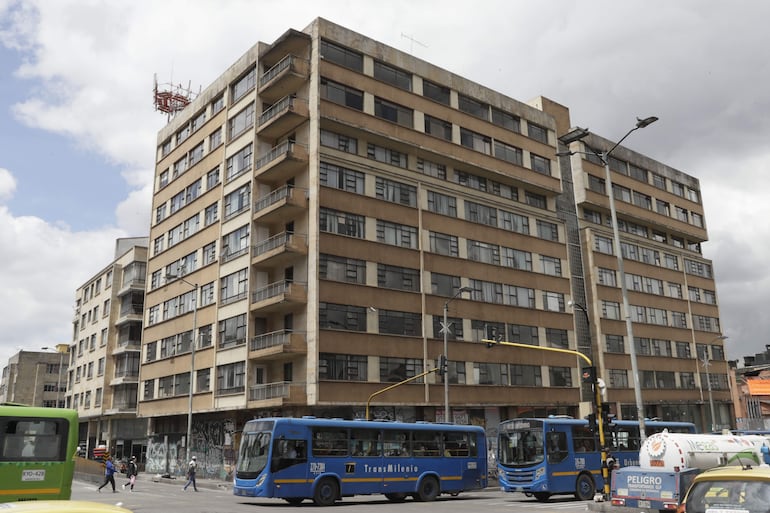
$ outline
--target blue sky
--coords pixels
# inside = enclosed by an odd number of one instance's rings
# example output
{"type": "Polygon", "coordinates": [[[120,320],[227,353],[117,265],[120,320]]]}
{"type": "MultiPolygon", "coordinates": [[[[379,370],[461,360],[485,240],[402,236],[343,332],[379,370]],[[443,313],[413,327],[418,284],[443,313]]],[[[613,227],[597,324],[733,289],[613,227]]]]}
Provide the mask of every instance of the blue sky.
{"type": "Polygon", "coordinates": [[[272,42],[290,27],[301,31],[318,15],[525,102],[541,94],[571,108],[572,124],[583,126],[611,140],[624,134],[639,116],[657,115],[661,120],[625,141],[632,148],[700,179],[710,239],[703,247],[704,256],[713,260],[728,356],[734,358],[763,350],[770,332],[770,317],[764,313],[770,301],[770,212],[768,171],[770,119],[770,37],[765,25],[770,16],[770,3],[748,0],[681,0],[674,2],[643,0],[481,0],[472,4],[449,1],[296,0],[292,10],[276,0],[116,1],[84,0],[0,0],[0,284],[0,367],[19,350],[70,342],[75,289],[112,260],[115,237],[147,235],[157,131],[167,122],[165,116],[153,111],[151,93],[154,73],[160,81],[205,87],[257,41],[272,42]]]}

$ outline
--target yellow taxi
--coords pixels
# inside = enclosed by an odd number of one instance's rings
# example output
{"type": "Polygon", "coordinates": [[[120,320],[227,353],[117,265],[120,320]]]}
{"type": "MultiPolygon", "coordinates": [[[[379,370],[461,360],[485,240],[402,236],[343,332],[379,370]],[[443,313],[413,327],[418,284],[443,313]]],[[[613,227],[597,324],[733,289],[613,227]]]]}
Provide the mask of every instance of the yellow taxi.
{"type": "Polygon", "coordinates": [[[720,467],[705,471],[695,477],[678,509],[678,513],[770,513],[770,466],[762,465],[757,467],[745,466],[732,466],[720,467]]]}
{"type": "Polygon", "coordinates": [[[113,505],[90,501],[68,500],[36,500],[34,501],[22,501],[16,502],[0,503],[0,513],[132,513],[132,511],[117,505],[113,505]]]}

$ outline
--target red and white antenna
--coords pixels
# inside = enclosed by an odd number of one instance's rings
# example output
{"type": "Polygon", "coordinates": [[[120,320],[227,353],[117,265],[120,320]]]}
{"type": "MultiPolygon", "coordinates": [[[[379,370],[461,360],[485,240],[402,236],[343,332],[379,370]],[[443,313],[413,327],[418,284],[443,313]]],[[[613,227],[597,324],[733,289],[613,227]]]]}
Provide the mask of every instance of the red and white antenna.
{"type": "Polygon", "coordinates": [[[154,105],[156,110],[167,114],[169,119],[182,110],[194,99],[195,95],[192,91],[189,84],[185,89],[181,84],[177,85],[169,83],[158,85],[157,74],[155,74],[153,91],[154,101],[154,105]]]}

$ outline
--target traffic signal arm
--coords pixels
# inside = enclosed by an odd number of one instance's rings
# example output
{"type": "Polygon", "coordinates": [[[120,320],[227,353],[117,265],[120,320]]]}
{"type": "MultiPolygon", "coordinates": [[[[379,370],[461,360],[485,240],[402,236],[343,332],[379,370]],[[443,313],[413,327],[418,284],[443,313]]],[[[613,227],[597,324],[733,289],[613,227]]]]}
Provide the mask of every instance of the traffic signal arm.
{"type": "Polygon", "coordinates": [[[501,341],[490,339],[482,339],[481,342],[486,343],[489,349],[495,345],[502,345],[522,348],[563,353],[574,355],[582,358],[591,367],[593,364],[590,358],[581,352],[567,349],[544,347],[505,341],[501,341]]]}
{"type": "Polygon", "coordinates": [[[370,420],[369,416],[370,404],[371,400],[376,396],[402,385],[421,378],[431,373],[440,371],[439,367],[436,367],[406,379],[377,391],[371,394],[367,400],[366,407],[366,413],[365,411],[366,420],[370,420]]]}

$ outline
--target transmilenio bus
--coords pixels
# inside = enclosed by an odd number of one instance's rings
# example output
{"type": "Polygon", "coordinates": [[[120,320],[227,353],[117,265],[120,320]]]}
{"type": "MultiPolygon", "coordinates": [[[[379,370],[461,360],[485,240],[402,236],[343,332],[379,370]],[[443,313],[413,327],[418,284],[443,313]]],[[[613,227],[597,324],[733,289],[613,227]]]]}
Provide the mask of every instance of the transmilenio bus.
{"type": "Polygon", "coordinates": [[[432,501],[441,493],[456,495],[463,491],[481,489],[487,486],[487,456],[485,430],[477,426],[379,421],[325,419],[310,417],[297,418],[268,418],[251,420],[245,424],[238,454],[233,492],[236,496],[281,498],[295,506],[310,498],[318,505],[332,505],[342,497],[365,494],[384,494],[390,501],[399,502],[410,496],[419,501],[432,501]]]}
{"type": "Polygon", "coordinates": [[[76,410],[57,408],[46,408],[4,403],[0,405],[0,503],[23,500],[70,499],[77,447],[78,419],[76,410]]]}
{"type": "MultiPolygon", "coordinates": [[[[561,417],[543,418],[522,418],[505,421],[500,424],[498,435],[498,479],[501,486],[506,492],[522,492],[544,502],[556,494],[573,494],[580,500],[592,499],[597,489],[603,489],[604,483],[601,468],[601,455],[597,428],[591,429],[587,420],[561,417]]],[[[605,428],[605,439],[610,453],[619,466],[638,465],[641,442],[638,421],[624,420],[614,420],[605,428]]],[[[644,423],[647,436],[665,430],[680,433],[696,433],[695,425],[691,423],[649,420],[644,423]]]]}

